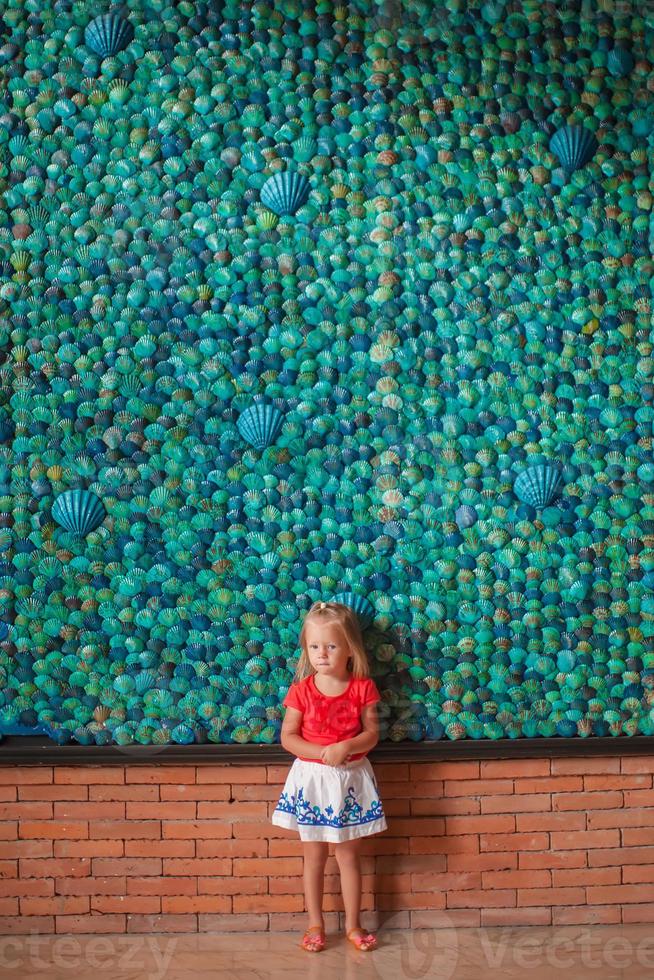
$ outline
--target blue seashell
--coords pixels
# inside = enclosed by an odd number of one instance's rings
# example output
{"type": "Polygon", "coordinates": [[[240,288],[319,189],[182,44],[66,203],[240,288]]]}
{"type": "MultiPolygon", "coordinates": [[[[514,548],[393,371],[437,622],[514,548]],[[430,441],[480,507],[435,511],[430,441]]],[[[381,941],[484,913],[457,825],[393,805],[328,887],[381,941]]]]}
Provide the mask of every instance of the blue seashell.
{"type": "Polygon", "coordinates": [[[630,51],[625,48],[615,48],[608,53],[607,60],[607,66],[608,70],[613,77],[622,78],[628,75],[632,70],[634,66],[634,60],[630,51]]]}
{"type": "Polygon", "coordinates": [[[261,202],[272,211],[278,215],[293,214],[305,203],[309,194],[310,186],[307,178],[294,171],[288,171],[276,174],[268,178],[261,189],[260,196],[261,202]]]}
{"type": "Polygon", "coordinates": [[[283,420],[283,414],[276,406],[264,403],[257,403],[245,409],[240,415],[237,421],[237,427],[241,435],[255,448],[264,449],[272,443],[280,430],[283,420]]]}
{"type": "Polygon", "coordinates": [[[52,517],[65,529],[84,536],[97,528],[107,515],[104,506],[98,497],[90,491],[82,490],[69,490],[59,495],[55,501],[52,510],[52,517]]]}
{"type": "Polygon", "coordinates": [[[533,507],[540,509],[547,506],[556,496],[562,480],[561,471],[553,464],[537,464],[521,472],[514,482],[514,490],[519,499],[533,507]]]}
{"type": "Polygon", "coordinates": [[[552,137],[550,141],[550,149],[557,157],[561,165],[566,171],[571,172],[583,167],[593,157],[598,147],[597,139],[589,129],[581,125],[561,127],[552,137]]]}
{"type": "Polygon", "coordinates": [[[356,614],[362,629],[366,629],[373,621],[376,613],[375,609],[367,598],[353,593],[339,593],[333,597],[331,601],[348,606],[356,614]]]}
{"type": "Polygon", "coordinates": [[[124,18],[114,13],[98,15],[87,26],[85,30],[85,44],[96,54],[103,58],[115,55],[126,47],[134,37],[134,30],[131,23],[124,18]]]}
{"type": "Polygon", "coordinates": [[[467,528],[472,526],[478,521],[478,515],[476,509],[470,505],[462,504],[455,510],[455,520],[459,528],[467,528]]]}

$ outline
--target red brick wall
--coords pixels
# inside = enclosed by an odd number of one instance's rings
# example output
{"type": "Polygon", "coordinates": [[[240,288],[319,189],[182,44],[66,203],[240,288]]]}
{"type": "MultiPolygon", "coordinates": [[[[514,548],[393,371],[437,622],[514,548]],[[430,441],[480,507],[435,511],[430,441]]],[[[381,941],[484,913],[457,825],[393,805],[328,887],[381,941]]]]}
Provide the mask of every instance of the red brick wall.
{"type": "MultiPolygon", "coordinates": [[[[302,861],[298,836],[269,824],[288,766],[130,764],[106,766],[0,766],[0,933],[113,933],[284,930],[303,924],[302,861]]],[[[401,927],[434,925],[434,911],[442,910],[455,925],[654,922],[654,756],[375,764],[389,829],[364,842],[363,872],[365,923],[401,927]]],[[[325,895],[328,928],[336,927],[341,904],[335,859],[329,855],[325,895]]]]}

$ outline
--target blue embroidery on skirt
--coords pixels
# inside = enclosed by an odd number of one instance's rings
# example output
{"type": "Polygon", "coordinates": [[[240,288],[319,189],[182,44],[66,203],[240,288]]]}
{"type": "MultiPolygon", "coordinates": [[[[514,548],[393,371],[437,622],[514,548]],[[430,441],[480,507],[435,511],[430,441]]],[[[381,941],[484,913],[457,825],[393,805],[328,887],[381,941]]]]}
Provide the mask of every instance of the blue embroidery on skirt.
{"type": "Polygon", "coordinates": [[[339,813],[332,817],[334,807],[330,805],[323,810],[317,805],[312,806],[310,802],[304,799],[303,788],[299,789],[297,796],[293,794],[290,801],[287,792],[283,791],[276,809],[295,815],[298,823],[304,825],[340,827],[352,824],[363,824],[384,817],[380,800],[374,800],[364,815],[362,805],[357,801],[354,788],[350,787],[347,794],[345,802],[339,813]]]}

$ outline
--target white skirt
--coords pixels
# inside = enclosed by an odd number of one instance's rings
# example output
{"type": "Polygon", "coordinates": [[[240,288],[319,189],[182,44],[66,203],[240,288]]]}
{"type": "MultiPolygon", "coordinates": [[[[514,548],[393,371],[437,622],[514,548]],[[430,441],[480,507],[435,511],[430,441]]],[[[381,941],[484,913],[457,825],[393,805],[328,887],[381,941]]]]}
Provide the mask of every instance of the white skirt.
{"type": "Polygon", "coordinates": [[[330,766],[314,761],[294,760],[287,777],[278,803],[271,818],[273,824],[298,831],[301,840],[339,842],[374,834],[387,829],[386,823],[373,770],[366,756],[337,767],[330,766]]]}

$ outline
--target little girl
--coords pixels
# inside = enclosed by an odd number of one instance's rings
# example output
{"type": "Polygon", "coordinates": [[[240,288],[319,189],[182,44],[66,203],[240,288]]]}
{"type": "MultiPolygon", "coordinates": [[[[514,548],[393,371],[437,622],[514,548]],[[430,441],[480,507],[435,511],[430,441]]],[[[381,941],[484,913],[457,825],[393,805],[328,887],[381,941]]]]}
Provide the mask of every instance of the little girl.
{"type": "Polygon", "coordinates": [[[307,613],[298,639],[302,651],[295,678],[282,704],[287,708],[281,731],[281,745],[298,758],[293,761],[271,823],[298,831],[303,844],[305,900],[310,924],[300,945],[313,953],[326,948],[322,906],[325,864],[328,856],[328,842],[334,842],[343,895],[346,936],[359,950],[370,951],[378,945],[375,936],[364,931],[359,922],[361,896],[360,838],[385,830],[387,826],[374,774],[366,754],[379,740],[376,702],[380,700],[379,690],[369,676],[369,667],[356,615],[347,606],[332,602],[315,602],[307,613]]]}

